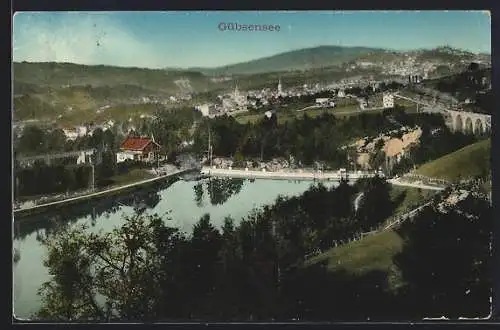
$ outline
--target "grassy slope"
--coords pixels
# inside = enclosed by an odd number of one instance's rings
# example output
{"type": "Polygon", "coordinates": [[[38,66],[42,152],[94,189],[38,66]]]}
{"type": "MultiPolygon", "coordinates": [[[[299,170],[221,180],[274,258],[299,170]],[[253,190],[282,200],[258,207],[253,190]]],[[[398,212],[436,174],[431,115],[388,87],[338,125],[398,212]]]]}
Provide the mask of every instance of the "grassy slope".
{"type": "MultiPolygon", "coordinates": [[[[361,274],[368,271],[376,270],[389,271],[393,265],[392,261],[392,257],[402,249],[402,240],[398,234],[391,230],[371,236],[366,237],[361,240],[349,243],[339,247],[333,248],[307,261],[306,266],[327,260],[329,270],[334,271],[340,269],[344,269],[354,274],[361,274]]],[[[397,205],[394,215],[404,213],[406,208],[413,204],[417,204],[434,193],[413,188],[401,187],[391,187],[391,198],[397,205]]]]}
{"type": "Polygon", "coordinates": [[[480,175],[484,172],[489,172],[491,169],[490,161],[491,157],[491,140],[487,139],[470,145],[430,162],[423,165],[417,169],[417,173],[426,176],[446,179],[452,181],[480,175]]]}
{"type": "MultiPolygon", "coordinates": [[[[381,270],[390,272],[393,263],[391,258],[402,249],[402,240],[394,231],[390,230],[335,248],[331,249],[307,261],[306,265],[314,264],[326,260],[328,264],[328,269],[332,271],[344,269],[352,273],[359,274],[373,270],[381,270]]],[[[489,157],[491,149],[491,140],[485,140],[463,148],[455,152],[440,158],[421,167],[421,174],[434,174],[449,178],[457,178],[459,174],[463,176],[478,174],[480,167],[489,166],[489,157]]],[[[417,204],[432,193],[428,191],[402,187],[392,187],[391,198],[398,203],[394,214],[401,214],[408,206],[417,204]]]]}
{"type": "Polygon", "coordinates": [[[392,257],[402,249],[402,240],[397,233],[391,230],[376,235],[365,237],[364,239],[346,244],[337,248],[333,248],[307,261],[306,265],[313,264],[327,260],[328,264],[328,269],[332,271],[344,269],[353,274],[361,274],[373,270],[389,271],[392,264],[392,257]]]}

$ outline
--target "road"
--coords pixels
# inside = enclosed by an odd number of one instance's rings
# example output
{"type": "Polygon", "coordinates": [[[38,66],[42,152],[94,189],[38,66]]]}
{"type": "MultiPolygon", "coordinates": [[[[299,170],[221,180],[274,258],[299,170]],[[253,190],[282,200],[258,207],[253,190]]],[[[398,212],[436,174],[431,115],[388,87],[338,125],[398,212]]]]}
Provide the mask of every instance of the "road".
{"type": "MultiPolygon", "coordinates": [[[[353,114],[366,112],[373,111],[382,110],[385,108],[381,107],[375,107],[371,108],[368,108],[356,110],[346,111],[339,111],[331,112],[332,114],[337,115],[353,114]]],[[[309,106],[302,109],[296,110],[298,112],[302,112],[311,109],[319,109],[323,108],[321,106],[313,105],[311,106],[309,106]]]]}
{"type": "Polygon", "coordinates": [[[397,216],[395,220],[381,230],[382,231],[384,231],[392,228],[395,226],[400,224],[406,220],[411,218],[414,216],[423,209],[432,203],[433,202],[428,202],[408,212],[401,215],[397,216]]]}
{"type": "Polygon", "coordinates": [[[433,190],[440,191],[445,189],[444,187],[429,185],[428,185],[421,183],[415,183],[405,182],[398,179],[388,179],[390,180],[386,180],[393,185],[417,188],[428,190],[433,190]]]}
{"type": "MultiPolygon", "coordinates": [[[[200,174],[211,176],[217,176],[243,178],[258,178],[277,179],[300,180],[341,180],[338,171],[321,172],[301,171],[267,171],[267,172],[255,170],[229,169],[203,167],[200,174]]],[[[439,191],[445,189],[444,187],[432,185],[427,185],[423,183],[413,183],[401,181],[400,179],[389,179],[388,182],[393,185],[439,191]]],[[[373,172],[347,172],[347,177],[354,180],[376,176],[377,174],[373,172]]]]}
{"type": "Polygon", "coordinates": [[[301,112],[305,111],[309,109],[312,109],[321,108],[321,106],[316,105],[313,105],[306,107],[302,109],[296,110],[297,112],[301,112]]]}
{"type": "MultiPolygon", "coordinates": [[[[341,180],[338,171],[321,172],[303,171],[299,170],[295,171],[288,170],[284,171],[263,171],[255,170],[233,169],[228,169],[203,167],[201,171],[202,175],[227,177],[244,178],[257,178],[274,179],[297,180],[341,180]]],[[[356,180],[362,178],[372,177],[377,174],[373,172],[361,172],[351,173],[347,173],[348,178],[356,180]]]]}
{"type": "Polygon", "coordinates": [[[144,180],[121,186],[108,189],[88,194],[81,195],[74,197],[52,202],[14,209],[14,213],[22,212],[32,210],[63,204],[76,201],[83,200],[103,195],[133,187],[157,181],[189,171],[191,169],[186,169],[174,171],[168,174],[149,179],[144,180]]]}

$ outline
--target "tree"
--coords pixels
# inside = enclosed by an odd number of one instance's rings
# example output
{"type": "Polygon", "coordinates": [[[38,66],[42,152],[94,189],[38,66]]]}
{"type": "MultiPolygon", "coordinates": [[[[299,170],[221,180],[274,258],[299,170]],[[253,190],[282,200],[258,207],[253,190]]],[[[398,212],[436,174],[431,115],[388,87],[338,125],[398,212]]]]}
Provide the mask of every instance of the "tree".
{"type": "Polygon", "coordinates": [[[29,153],[40,154],[46,151],[46,143],[45,145],[46,137],[46,133],[40,128],[36,126],[28,126],[25,127],[16,147],[17,151],[20,153],[29,153]]]}
{"type": "Polygon", "coordinates": [[[47,136],[47,140],[46,144],[47,146],[47,150],[52,151],[61,151],[65,149],[66,143],[66,136],[63,130],[59,129],[57,129],[50,132],[47,136]]]}
{"type": "Polygon", "coordinates": [[[106,152],[101,152],[102,154],[102,162],[98,165],[97,170],[97,175],[98,181],[102,183],[106,183],[108,179],[115,175],[117,167],[116,164],[115,154],[111,151],[104,151],[106,152]]]}
{"type": "Polygon", "coordinates": [[[361,204],[356,215],[360,222],[359,227],[363,229],[368,229],[374,226],[380,225],[385,220],[389,217],[393,210],[390,195],[390,188],[388,183],[382,178],[378,177],[374,177],[366,180],[360,183],[362,187],[363,197],[361,204]]]}
{"type": "Polygon", "coordinates": [[[491,208],[488,201],[474,197],[470,197],[444,213],[433,207],[426,208],[411,222],[402,227],[399,232],[404,240],[403,251],[394,257],[395,264],[401,272],[405,286],[401,293],[414,302],[410,317],[420,317],[424,316],[435,317],[445,316],[454,318],[459,317],[485,317],[489,312],[489,298],[491,294],[490,290],[492,286],[490,241],[493,226],[491,208]]]}
{"type": "Polygon", "coordinates": [[[42,297],[42,309],[36,314],[39,318],[71,321],[79,319],[104,320],[120,319],[125,320],[146,320],[158,317],[161,312],[159,306],[163,294],[161,283],[166,275],[166,270],[162,268],[164,258],[168,258],[168,250],[174,249],[167,242],[177,239],[178,231],[166,228],[159,217],[137,213],[130,217],[125,217],[125,224],[109,233],[87,233],[84,226],[63,228],[44,242],[48,251],[48,256],[44,263],[54,277],[43,285],[39,293],[42,297]],[[102,296],[102,302],[98,301],[97,295],[102,296]]]}

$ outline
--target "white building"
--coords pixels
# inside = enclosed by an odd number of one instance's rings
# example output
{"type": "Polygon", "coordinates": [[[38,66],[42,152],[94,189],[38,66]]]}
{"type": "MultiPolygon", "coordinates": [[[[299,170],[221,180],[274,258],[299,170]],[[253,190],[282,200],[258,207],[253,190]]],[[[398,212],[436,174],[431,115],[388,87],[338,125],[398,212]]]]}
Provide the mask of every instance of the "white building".
{"type": "Polygon", "coordinates": [[[337,94],[337,97],[342,98],[346,97],[345,92],[343,89],[340,89],[337,94]]]}
{"type": "Polygon", "coordinates": [[[367,100],[363,98],[359,98],[358,101],[359,105],[361,110],[364,110],[368,105],[367,100]]]}
{"type": "Polygon", "coordinates": [[[92,155],[94,155],[94,150],[85,150],[81,152],[77,159],[77,164],[79,164],[90,163],[92,155]]]}
{"type": "Polygon", "coordinates": [[[315,103],[318,105],[324,105],[328,104],[329,100],[329,98],[316,98],[315,103]]]}
{"type": "Polygon", "coordinates": [[[317,98],[315,101],[316,105],[326,107],[334,107],[335,105],[335,103],[329,98],[317,98]]]}
{"type": "Polygon", "coordinates": [[[204,104],[196,106],[196,109],[201,112],[202,115],[206,117],[208,116],[215,111],[215,106],[212,104],[204,104]]]}
{"type": "Polygon", "coordinates": [[[88,134],[90,134],[86,126],[78,126],[74,127],[62,128],[67,140],[74,140],[78,138],[78,137],[82,137],[88,134]]]}
{"type": "Polygon", "coordinates": [[[64,128],[63,131],[65,135],[67,140],[73,140],[77,139],[79,135],[78,134],[77,130],[74,128],[64,128]]]}
{"type": "Polygon", "coordinates": [[[393,108],[394,106],[394,96],[391,94],[384,94],[383,97],[383,107],[387,109],[388,108],[393,108]]]}

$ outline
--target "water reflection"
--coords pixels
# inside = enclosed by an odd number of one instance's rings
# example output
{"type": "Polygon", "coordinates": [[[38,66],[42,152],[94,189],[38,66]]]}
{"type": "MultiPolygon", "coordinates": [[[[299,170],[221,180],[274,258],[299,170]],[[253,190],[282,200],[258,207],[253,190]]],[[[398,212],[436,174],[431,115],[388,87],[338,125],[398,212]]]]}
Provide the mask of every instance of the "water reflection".
{"type": "Polygon", "coordinates": [[[212,205],[221,205],[225,203],[231,197],[240,193],[244,183],[245,179],[227,178],[211,178],[198,182],[193,188],[195,196],[195,201],[198,207],[202,207],[203,205],[205,194],[208,196],[209,200],[212,205]]]}
{"type": "Polygon", "coordinates": [[[41,303],[37,291],[50,275],[43,264],[47,252],[42,242],[43,238],[65,225],[80,223],[90,225],[89,231],[94,232],[102,230],[106,232],[120,225],[123,220],[121,213],[129,215],[133,212],[132,208],[140,209],[147,213],[156,213],[164,219],[167,225],[175,227],[188,234],[192,233],[192,228],[204,214],[209,214],[212,224],[219,229],[223,226],[224,218],[229,216],[235,220],[235,225],[256,209],[273,204],[278,196],[295,196],[301,194],[311,186],[312,182],[296,182],[281,180],[206,179],[200,180],[174,180],[116,196],[94,200],[76,205],[68,206],[42,214],[34,215],[30,217],[16,218],[14,231],[16,239],[14,243],[19,251],[19,259],[14,264],[14,305],[16,317],[28,317],[39,309],[41,303]]]}
{"type": "Polygon", "coordinates": [[[45,237],[55,232],[65,226],[76,223],[81,218],[90,217],[90,226],[95,227],[97,219],[104,217],[109,218],[110,215],[119,211],[122,206],[129,206],[140,210],[151,209],[157,206],[161,199],[159,192],[171,186],[178,179],[171,179],[164,182],[154,184],[142,189],[129,192],[121,195],[106,197],[94,202],[90,206],[87,202],[61,208],[57,212],[53,211],[42,214],[36,214],[15,219],[16,223],[14,227],[14,239],[22,240],[31,234],[36,233],[36,240],[42,242],[45,237]]]}

